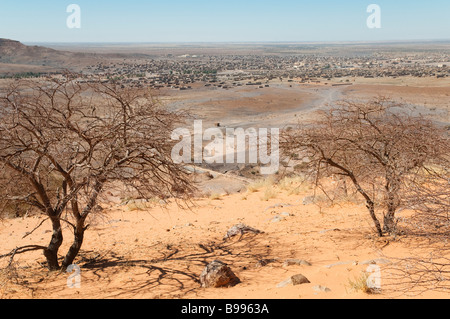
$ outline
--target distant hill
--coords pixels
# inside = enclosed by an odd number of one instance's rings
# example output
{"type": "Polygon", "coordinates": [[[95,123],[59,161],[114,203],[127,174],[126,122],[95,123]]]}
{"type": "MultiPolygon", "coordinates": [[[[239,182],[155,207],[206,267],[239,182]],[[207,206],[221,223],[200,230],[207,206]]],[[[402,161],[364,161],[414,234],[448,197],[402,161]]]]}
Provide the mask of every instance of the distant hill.
{"type": "Polygon", "coordinates": [[[84,65],[91,63],[97,59],[97,55],[92,53],[80,53],[65,51],[60,51],[40,46],[28,46],[18,41],[0,38],[0,64],[7,65],[11,65],[11,69],[15,69],[15,65],[21,65],[21,69],[25,65],[34,66],[33,70],[37,66],[47,69],[70,69],[75,70],[84,65]]]}

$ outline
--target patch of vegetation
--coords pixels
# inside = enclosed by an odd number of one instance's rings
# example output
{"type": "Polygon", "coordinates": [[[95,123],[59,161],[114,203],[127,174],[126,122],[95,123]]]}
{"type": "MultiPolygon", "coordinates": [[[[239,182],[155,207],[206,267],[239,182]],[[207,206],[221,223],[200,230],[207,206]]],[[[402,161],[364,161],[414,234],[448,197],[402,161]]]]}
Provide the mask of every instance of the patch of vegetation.
{"type": "Polygon", "coordinates": [[[210,200],[221,200],[221,195],[217,193],[212,193],[209,197],[210,200]]]}
{"type": "Polygon", "coordinates": [[[49,75],[47,73],[35,72],[21,72],[23,73],[7,74],[0,75],[0,79],[17,79],[34,78],[38,78],[45,75],[49,75]]]}
{"type": "Polygon", "coordinates": [[[380,292],[379,290],[370,286],[369,281],[370,274],[366,272],[364,272],[358,277],[357,277],[353,280],[349,279],[349,286],[352,291],[357,292],[362,292],[368,294],[376,294],[380,292]]]}
{"type": "Polygon", "coordinates": [[[273,199],[277,197],[278,193],[274,188],[269,186],[269,187],[266,188],[264,194],[261,198],[261,200],[266,201],[270,201],[268,200],[273,199]]]}

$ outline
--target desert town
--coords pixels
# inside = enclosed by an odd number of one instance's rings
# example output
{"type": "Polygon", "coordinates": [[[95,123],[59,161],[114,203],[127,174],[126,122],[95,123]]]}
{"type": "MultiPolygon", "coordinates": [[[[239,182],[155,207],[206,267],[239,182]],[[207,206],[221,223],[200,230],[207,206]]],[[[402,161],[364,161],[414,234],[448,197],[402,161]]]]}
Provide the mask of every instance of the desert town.
{"type": "Polygon", "coordinates": [[[252,49],[242,45],[233,46],[219,45],[214,49],[174,47],[166,48],[150,45],[137,54],[125,47],[116,53],[103,54],[103,50],[114,50],[108,46],[100,47],[100,52],[71,52],[66,50],[78,50],[83,48],[69,47],[62,51],[36,46],[26,46],[19,42],[0,38],[0,78],[14,78],[52,76],[62,75],[66,70],[78,72],[80,76],[80,82],[87,82],[102,76],[104,81],[118,81],[128,87],[150,87],[156,89],[166,88],[176,90],[189,90],[195,85],[225,89],[247,85],[262,88],[270,86],[271,81],[341,85],[351,84],[355,78],[378,79],[395,79],[407,77],[422,78],[445,78],[450,76],[450,59],[445,42],[437,47],[428,47],[422,44],[416,46],[412,44],[404,45],[384,44],[372,49],[351,44],[343,45],[336,44],[332,46],[299,44],[295,44],[288,46],[264,44],[252,49]],[[17,72],[22,69],[28,72],[17,72]],[[23,67],[28,64],[28,69],[23,67]]]}
{"type": "Polygon", "coordinates": [[[83,71],[83,81],[88,81],[91,76],[102,76],[109,79],[118,80],[127,86],[138,87],[149,86],[153,88],[168,88],[182,90],[191,89],[193,83],[201,83],[205,85],[225,89],[246,85],[253,85],[261,88],[268,87],[271,80],[279,80],[288,82],[311,83],[323,83],[344,78],[342,85],[351,82],[350,78],[360,77],[367,78],[395,78],[408,76],[422,78],[430,77],[443,78],[450,76],[450,60],[447,54],[431,54],[427,53],[398,57],[386,55],[351,57],[303,56],[209,56],[183,55],[175,57],[171,55],[141,62],[103,63],[86,67],[83,71]]]}

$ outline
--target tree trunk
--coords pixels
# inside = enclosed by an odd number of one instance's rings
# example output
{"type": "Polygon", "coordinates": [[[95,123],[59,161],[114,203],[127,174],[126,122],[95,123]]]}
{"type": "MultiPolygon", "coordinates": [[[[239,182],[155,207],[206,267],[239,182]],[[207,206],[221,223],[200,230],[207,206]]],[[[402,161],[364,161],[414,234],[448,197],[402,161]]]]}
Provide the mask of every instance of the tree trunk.
{"type": "Polygon", "coordinates": [[[51,241],[47,248],[44,252],[44,256],[46,257],[49,271],[55,271],[60,269],[58,261],[58,251],[63,241],[63,236],[62,232],[61,225],[59,218],[51,218],[53,231],[51,241]]]}
{"type": "Polygon", "coordinates": [[[96,183],[93,189],[93,191],[85,208],[82,213],[79,212],[77,200],[73,200],[72,204],[76,220],[76,224],[74,230],[74,240],[63,262],[62,267],[64,270],[72,264],[77,256],[80,250],[83,243],[84,238],[84,234],[87,228],[83,225],[85,225],[85,221],[87,217],[91,212],[97,201],[99,195],[103,187],[104,183],[104,179],[99,179],[96,183]]]}
{"type": "Polygon", "coordinates": [[[395,212],[389,212],[385,215],[384,220],[384,226],[383,228],[385,232],[389,234],[393,234],[395,232],[396,228],[395,212]]]}
{"type": "Polygon", "coordinates": [[[376,216],[375,212],[374,203],[371,201],[367,201],[367,205],[366,206],[368,209],[371,217],[373,221],[379,237],[383,237],[383,233],[380,222],[379,221],[376,216]]]}
{"type": "Polygon", "coordinates": [[[387,212],[384,217],[384,231],[389,234],[391,234],[395,232],[396,228],[396,222],[395,215],[398,205],[397,206],[396,196],[392,194],[389,194],[388,197],[387,208],[387,212]]]}
{"type": "Polygon", "coordinates": [[[74,240],[65,257],[62,265],[62,269],[64,270],[72,264],[79,253],[80,250],[83,243],[85,230],[84,224],[84,220],[82,221],[78,221],[77,225],[74,231],[74,240]]]}
{"type": "Polygon", "coordinates": [[[390,234],[395,233],[396,225],[395,214],[400,203],[400,201],[398,197],[398,193],[400,189],[400,182],[392,168],[388,167],[386,174],[386,180],[387,182],[385,187],[386,191],[387,212],[384,217],[384,231],[390,234]]]}

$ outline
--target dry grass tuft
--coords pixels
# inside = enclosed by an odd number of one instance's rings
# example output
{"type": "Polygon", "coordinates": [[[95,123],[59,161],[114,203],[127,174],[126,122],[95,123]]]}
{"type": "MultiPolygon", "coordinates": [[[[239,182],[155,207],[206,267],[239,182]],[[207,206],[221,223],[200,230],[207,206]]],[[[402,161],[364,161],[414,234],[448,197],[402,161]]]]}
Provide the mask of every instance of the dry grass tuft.
{"type": "Polygon", "coordinates": [[[278,194],[277,190],[273,187],[267,187],[265,190],[264,194],[261,198],[262,201],[269,201],[270,199],[274,199],[276,198],[278,194]]]}
{"type": "Polygon", "coordinates": [[[270,187],[274,185],[274,181],[273,178],[268,178],[264,179],[261,179],[252,183],[248,185],[247,186],[247,192],[250,193],[254,193],[259,191],[264,188],[270,187]]]}
{"type": "Polygon", "coordinates": [[[222,196],[220,194],[216,193],[212,193],[209,197],[210,200],[221,200],[222,198],[222,196]]]}
{"type": "Polygon", "coordinates": [[[362,292],[368,294],[375,294],[379,293],[379,290],[370,286],[369,283],[370,274],[366,272],[362,272],[362,274],[358,277],[353,280],[349,279],[349,286],[352,291],[357,292],[362,292]]]}

